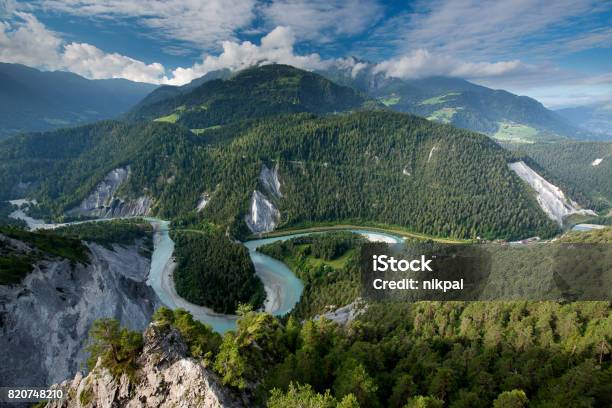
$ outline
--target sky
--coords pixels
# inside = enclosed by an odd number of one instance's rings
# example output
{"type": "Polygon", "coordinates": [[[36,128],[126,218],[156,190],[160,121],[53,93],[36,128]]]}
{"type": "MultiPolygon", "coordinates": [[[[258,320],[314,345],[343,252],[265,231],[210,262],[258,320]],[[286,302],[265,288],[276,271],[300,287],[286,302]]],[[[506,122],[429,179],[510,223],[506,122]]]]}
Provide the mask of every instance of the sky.
{"type": "Polygon", "coordinates": [[[431,0],[401,1],[361,0],[0,0],[0,61],[24,64],[41,69],[70,71],[91,79],[121,78],[158,84],[182,85],[211,71],[223,68],[235,70],[261,63],[284,63],[310,70],[324,69],[337,65],[350,68],[355,74],[367,63],[373,64],[374,71],[389,77],[408,79],[439,75],[463,78],[486,86],[536,98],[551,109],[592,104],[612,104],[612,0],[431,0]]]}

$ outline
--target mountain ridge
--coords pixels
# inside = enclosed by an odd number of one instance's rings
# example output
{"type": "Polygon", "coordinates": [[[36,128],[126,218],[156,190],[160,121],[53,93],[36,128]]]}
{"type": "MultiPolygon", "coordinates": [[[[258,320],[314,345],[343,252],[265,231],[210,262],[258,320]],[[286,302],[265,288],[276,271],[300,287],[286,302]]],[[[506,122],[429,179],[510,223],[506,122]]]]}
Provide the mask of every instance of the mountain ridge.
{"type": "Polygon", "coordinates": [[[273,64],[248,68],[229,75],[228,71],[213,72],[182,87],[165,87],[151,94],[127,114],[126,118],[131,121],[146,121],[155,120],[181,124],[191,129],[204,129],[214,126],[224,125],[238,120],[270,116],[286,113],[308,112],[321,114],[358,109],[368,102],[368,98],[351,88],[338,85],[317,74],[295,68],[287,65],[273,64]]]}
{"type": "Polygon", "coordinates": [[[554,112],[546,108],[538,101],[530,97],[516,95],[504,90],[493,89],[459,78],[440,76],[435,76],[413,79],[403,79],[387,77],[384,73],[376,71],[374,63],[354,60],[345,67],[334,67],[319,71],[323,75],[342,84],[352,86],[376,98],[394,110],[420,115],[429,119],[484,133],[496,139],[507,142],[528,143],[539,141],[556,141],[570,138],[579,140],[586,139],[598,139],[600,136],[579,128],[554,112]],[[358,64],[362,64],[362,68],[355,73],[350,69],[358,64]]]}
{"type": "Polygon", "coordinates": [[[547,236],[557,229],[540,209],[528,188],[508,169],[507,162],[514,160],[511,154],[483,135],[435,123],[410,115],[385,111],[374,111],[319,117],[305,113],[241,122],[196,134],[176,124],[154,122],[135,124],[111,122],[37,135],[28,135],[0,144],[2,164],[0,197],[10,200],[14,185],[28,185],[25,194],[37,199],[48,215],[61,216],[82,202],[111,171],[130,165],[130,176],[117,190],[116,198],[128,200],[144,196],[151,197],[151,213],[190,225],[206,222],[229,227],[233,236],[242,237],[250,235],[245,219],[257,220],[266,214],[251,214],[260,207],[270,207],[269,214],[278,214],[275,220],[264,220],[267,226],[284,227],[331,221],[379,222],[433,235],[459,238],[547,236]],[[271,193],[261,181],[263,166],[275,169],[280,196],[271,193]],[[64,152],[65,157],[55,155],[40,145],[48,143],[64,152]],[[202,197],[208,197],[204,207],[199,208],[202,197]],[[50,157],[43,161],[41,154],[50,157]]]}
{"type": "Polygon", "coordinates": [[[119,116],[155,88],[156,85],[134,82],[123,79],[90,80],[73,73],[60,71],[42,71],[19,64],[0,63],[0,105],[4,107],[0,112],[0,139],[22,132],[43,131],[105,119],[119,116]]]}

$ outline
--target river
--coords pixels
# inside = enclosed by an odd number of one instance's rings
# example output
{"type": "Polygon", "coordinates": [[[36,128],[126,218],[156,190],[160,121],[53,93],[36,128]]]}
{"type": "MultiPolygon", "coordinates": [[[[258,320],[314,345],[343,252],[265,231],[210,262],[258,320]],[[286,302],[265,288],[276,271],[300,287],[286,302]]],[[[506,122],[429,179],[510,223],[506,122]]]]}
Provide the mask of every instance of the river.
{"type": "MultiPolygon", "coordinates": [[[[215,331],[223,333],[236,327],[237,316],[217,313],[206,307],[193,304],[182,298],[176,292],[172,275],[176,265],[173,256],[175,245],[169,234],[170,221],[149,217],[144,217],[154,227],[154,249],[151,260],[151,267],[147,282],[154,290],[162,303],[171,309],[182,308],[188,311],[198,320],[211,326],[215,331]]],[[[274,237],[247,241],[243,243],[247,248],[251,259],[254,265],[256,273],[263,283],[267,295],[264,307],[265,311],[275,315],[281,316],[291,311],[299,300],[303,289],[303,284],[291,270],[283,263],[259,252],[255,249],[263,245],[279,241],[283,241],[300,236],[323,233],[324,231],[307,233],[297,233],[274,237]]],[[[49,229],[86,222],[102,221],[106,219],[53,224],[31,218],[23,210],[19,209],[11,213],[10,217],[25,220],[30,230],[49,229]]],[[[395,235],[364,229],[347,229],[363,236],[372,241],[395,243],[403,242],[403,238],[395,235]]],[[[28,204],[23,200],[13,200],[14,205],[28,204]]]]}

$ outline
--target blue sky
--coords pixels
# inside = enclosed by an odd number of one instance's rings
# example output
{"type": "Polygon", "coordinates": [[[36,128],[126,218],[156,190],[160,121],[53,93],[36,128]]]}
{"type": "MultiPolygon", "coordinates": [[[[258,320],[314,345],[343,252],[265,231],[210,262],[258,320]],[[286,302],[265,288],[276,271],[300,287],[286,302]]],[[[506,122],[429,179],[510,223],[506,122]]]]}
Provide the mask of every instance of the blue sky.
{"type": "Polygon", "coordinates": [[[264,61],[286,63],[307,69],[321,69],[335,64],[359,69],[358,61],[347,57],[370,61],[384,75],[409,79],[437,75],[461,77],[484,85],[534,97],[553,108],[612,101],[612,2],[588,0],[523,0],[491,1],[465,0],[394,1],[368,0],[0,0],[0,61],[21,63],[43,69],[71,71],[89,78],[120,77],[143,82],[182,84],[218,68],[238,69],[264,61]]]}

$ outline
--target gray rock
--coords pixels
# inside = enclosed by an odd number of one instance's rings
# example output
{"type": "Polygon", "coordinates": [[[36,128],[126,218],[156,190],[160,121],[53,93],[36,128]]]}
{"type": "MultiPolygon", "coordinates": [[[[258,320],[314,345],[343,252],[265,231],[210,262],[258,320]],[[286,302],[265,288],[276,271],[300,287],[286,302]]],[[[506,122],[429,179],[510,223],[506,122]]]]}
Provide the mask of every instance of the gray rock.
{"type": "Polygon", "coordinates": [[[281,188],[281,184],[279,179],[278,172],[279,167],[277,163],[271,171],[264,163],[260,172],[259,179],[266,190],[271,194],[276,197],[282,197],[281,188]]]}
{"type": "Polygon", "coordinates": [[[205,408],[222,407],[241,407],[245,406],[232,392],[220,385],[218,377],[201,363],[187,356],[187,348],[179,332],[174,329],[153,323],[147,329],[144,334],[144,348],[138,360],[139,369],[132,380],[125,374],[115,379],[99,362],[93,371],[85,378],[78,372],[73,381],[66,381],[59,385],[69,397],[65,400],[51,403],[49,407],[60,408],[83,407],[81,400],[89,401],[84,407],[174,407],[182,408],[199,407],[205,408]],[[88,398],[81,398],[84,393],[88,398]]]}
{"type": "Polygon", "coordinates": [[[280,219],[280,213],[271,201],[266,198],[263,194],[256,190],[252,194],[250,203],[249,212],[245,217],[245,221],[249,229],[256,234],[273,231],[280,219]]]}
{"type": "Polygon", "coordinates": [[[333,311],[316,317],[315,320],[317,320],[323,317],[327,319],[335,322],[340,325],[345,325],[351,322],[356,319],[359,315],[363,314],[367,309],[367,305],[364,301],[360,299],[356,299],[355,301],[345,306],[338,308],[333,311]]]}
{"type": "Polygon", "coordinates": [[[117,191],[122,184],[127,180],[130,174],[130,166],[123,167],[112,170],[81,203],[78,207],[68,211],[68,215],[102,218],[108,218],[149,215],[153,200],[146,196],[142,196],[135,199],[125,200],[116,196],[117,191]]]}
{"type": "Polygon", "coordinates": [[[139,247],[116,247],[110,250],[95,244],[87,244],[90,251],[90,263],[86,265],[73,265],[67,260],[42,261],[35,265],[34,271],[29,274],[20,285],[0,286],[0,349],[2,353],[0,368],[0,386],[46,386],[63,380],[73,375],[87,359],[85,348],[88,331],[95,319],[106,317],[116,318],[125,326],[135,330],[143,330],[159,302],[154,292],[145,282],[150,266],[150,261],[139,253],[139,247]]]}

